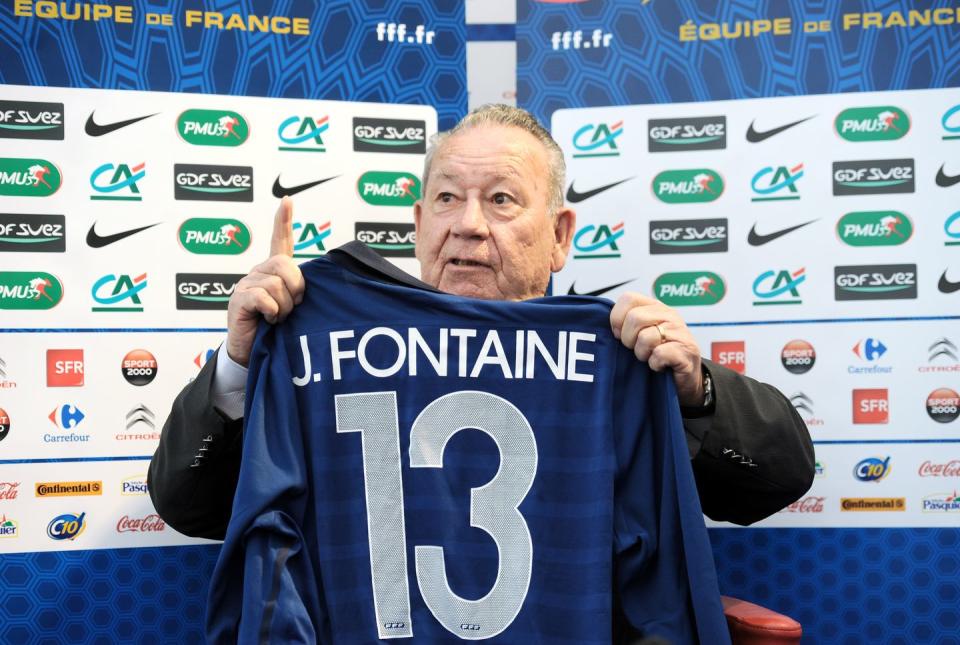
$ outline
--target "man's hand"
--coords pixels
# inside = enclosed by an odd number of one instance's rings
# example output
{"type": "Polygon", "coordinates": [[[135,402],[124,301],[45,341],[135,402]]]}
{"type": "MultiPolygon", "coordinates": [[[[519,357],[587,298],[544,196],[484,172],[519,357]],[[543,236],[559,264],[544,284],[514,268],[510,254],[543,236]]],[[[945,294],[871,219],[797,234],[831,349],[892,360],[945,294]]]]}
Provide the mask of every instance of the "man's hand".
{"type": "Polygon", "coordinates": [[[275,216],[270,249],[270,258],[252,269],[249,274],[239,281],[229,301],[228,316],[227,352],[230,358],[244,366],[248,364],[258,322],[261,315],[271,324],[283,321],[297,304],[302,301],[305,285],[303,276],[298,266],[293,260],[292,201],[286,196],[281,202],[275,216]]]}
{"type": "Polygon", "coordinates": [[[648,362],[651,369],[655,371],[672,368],[681,406],[694,407],[703,405],[705,395],[702,380],[700,350],[689,329],[677,312],[655,299],[630,292],[621,295],[611,312],[610,320],[613,333],[627,347],[632,349],[639,360],[648,362]]]}

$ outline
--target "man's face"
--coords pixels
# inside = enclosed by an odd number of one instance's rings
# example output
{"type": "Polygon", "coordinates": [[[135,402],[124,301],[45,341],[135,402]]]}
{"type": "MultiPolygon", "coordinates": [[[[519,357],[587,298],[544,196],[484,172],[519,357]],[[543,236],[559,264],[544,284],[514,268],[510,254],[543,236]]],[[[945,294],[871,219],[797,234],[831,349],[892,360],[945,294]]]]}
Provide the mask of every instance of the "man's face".
{"type": "Polygon", "coordinates": [[[444,292],[485,299],[520,300],[544,295],[551,271],[562,269],[569,249],[575,224],[573,210],[562,209],[552,217],[548,210],[549,171],[546,150],[536,138],[519,128],[494,125],[472,127],[448,138],[435,153],[422,200],[415,205],[416,255],[420,262],[422,280],[444,292]]]}

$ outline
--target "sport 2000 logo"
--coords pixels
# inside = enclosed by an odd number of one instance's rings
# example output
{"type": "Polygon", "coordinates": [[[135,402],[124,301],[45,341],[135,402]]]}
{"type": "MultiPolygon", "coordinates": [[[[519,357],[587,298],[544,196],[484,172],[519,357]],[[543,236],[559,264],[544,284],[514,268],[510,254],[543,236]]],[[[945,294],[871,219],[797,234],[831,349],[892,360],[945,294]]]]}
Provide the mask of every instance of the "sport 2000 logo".
{"type": "Polygon", "coordinates": [[[51,539],[59,541],[66,540],[74,540],[86,529],[85,512],[78,515],[70,513],[62,514],[53,518],[48,525],[47,530],[47,534],[51,539]]]}

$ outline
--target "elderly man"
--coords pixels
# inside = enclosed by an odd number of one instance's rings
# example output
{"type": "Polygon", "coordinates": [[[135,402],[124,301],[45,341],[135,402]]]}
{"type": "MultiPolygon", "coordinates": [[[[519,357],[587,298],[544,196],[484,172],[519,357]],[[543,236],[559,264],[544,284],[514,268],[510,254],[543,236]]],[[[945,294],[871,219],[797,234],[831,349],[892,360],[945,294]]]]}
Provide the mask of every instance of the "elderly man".
{"type": "MultiPolygon", "coordinates": [[[[416,247],[423,283],[403,273],[357,242],[328,253],[334,262],[375,279],[484,299],[521,300],[544,295],[551,275],[564,267],[575,228],[575,212],[563,205],[564,163],[560,147],[529,113],[516,108],[496,104],[476,110],[436,140],[426,156],[422,199],[415,204],[416,247]]],[[[710,518],[747,524],[766,517],[800,497],[811,486],[814,470],[813,447],[805,425],[786,398],[777,390],[702,359],[696,342],[678,313],[654,299],[635,293],[624,293],[610,312],[611,332],[654,370],[671,369],[683,411],[687,441],[703,510],[710,518]]],[[[284,198],[276,214],[270,257],[239,282],[229,304],[227,342],[176,400],[149,469],[149,492],[160,515],[180,532],[198,537],[222,538],[229,520],[240,461],[244,376],[259,319],[281,322],[304,297],[304,279],[293,259],[292,203],[284,198]]]]}

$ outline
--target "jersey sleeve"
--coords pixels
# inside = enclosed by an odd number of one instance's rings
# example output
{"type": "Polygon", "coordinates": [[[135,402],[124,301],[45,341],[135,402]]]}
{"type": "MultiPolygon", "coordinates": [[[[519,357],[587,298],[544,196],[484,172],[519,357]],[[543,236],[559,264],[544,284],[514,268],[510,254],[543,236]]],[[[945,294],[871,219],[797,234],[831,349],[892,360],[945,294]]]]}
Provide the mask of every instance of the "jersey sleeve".
{"type": "Polygon", "coordinates": [[[287,357],[276,329],[262,323],[251,357],[247,389],[242,460],[231,520],[211,582],[206,621],[207,638],[209,643],[316,643],[318,627],[325,621],[319,588],[310,554],[303,537],[302,525],[307,503],[307,473],[302,435],[287,357]]]}
{"type": "Polygon", "coordinates": [[[613,415],[617,463],[614,521],[615,584],[622,628],[631,636],[659,636],[673,643],[730,643],[721,603],[711,547],[701,511],[686,446],[678,402],[670,373],[653,373],[627,350],[618,353],[618,369],[613,415]]]}

